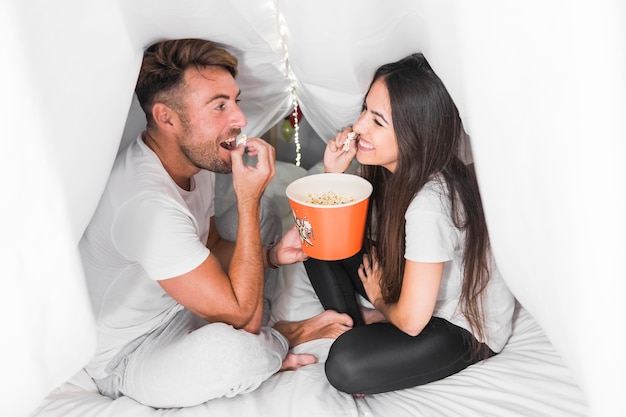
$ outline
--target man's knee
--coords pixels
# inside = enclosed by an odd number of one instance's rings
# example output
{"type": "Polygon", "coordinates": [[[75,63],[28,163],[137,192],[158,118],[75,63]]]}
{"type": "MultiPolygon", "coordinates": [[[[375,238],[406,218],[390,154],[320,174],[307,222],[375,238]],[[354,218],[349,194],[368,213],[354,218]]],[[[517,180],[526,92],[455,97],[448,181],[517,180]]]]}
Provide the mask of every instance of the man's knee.
{"type": "Polygon", "coordinates": [[[122,391],[126,395],[146,405],[159,408],[184,407],[192,406],[219,397],[230,397],[254,390],[264,381],[279,370],[286,350],[285,344],[264,327],[259,335],[235,329],[231,326],[224,323],[211,323],[192,332],[185,336],[186,340],[175,349],[166,348],[148,358],[135,358],[128,369],[122,391]]]}

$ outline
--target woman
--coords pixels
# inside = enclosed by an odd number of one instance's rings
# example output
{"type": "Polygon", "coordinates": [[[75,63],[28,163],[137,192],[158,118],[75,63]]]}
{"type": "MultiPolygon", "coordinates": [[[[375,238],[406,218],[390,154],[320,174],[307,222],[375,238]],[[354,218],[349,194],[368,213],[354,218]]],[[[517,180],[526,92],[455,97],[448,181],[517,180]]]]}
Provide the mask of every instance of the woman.
{"type": "Polygon", "coordinates": [[[362,176],[373,184],[363,253],[347,260],[332,262],[309,260],[305,264],[312,283],[324,307],[351,315],[356,326],[339,337],[332,346],[326,364],[326,374],[332,385],[345,392],[357,395],[371,394],[412,387],[444,378],[501,351],[510,334],[514,299],[495,267],[490,249],[488,233],[475,174],[458,156],[462,145],[463,128],[457,108],[442,82],[433,71],[422,54],[414,54],[394,63],[381,66],[376,72],[365,98],[361,115],[356,123],[328,143],[324,157],[326,172],[345,172],[355,155],[360,164],[362,176]],[[358,293],[371,302],[374,309],[360,308],[358,293]],[[343,147],[352,130],[356,140],[343,147]]]}

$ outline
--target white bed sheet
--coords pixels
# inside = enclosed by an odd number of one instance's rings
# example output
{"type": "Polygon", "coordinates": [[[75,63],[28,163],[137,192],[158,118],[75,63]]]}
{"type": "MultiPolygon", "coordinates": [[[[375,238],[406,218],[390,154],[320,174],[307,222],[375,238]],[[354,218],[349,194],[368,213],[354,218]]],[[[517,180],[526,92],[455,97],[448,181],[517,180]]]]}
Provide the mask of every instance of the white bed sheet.
{"type": "MultiPolygon", "coordinates": [[[[581,390],[577,387],[571,374],[537,323],[525,309],[518,305],[515,318],[513,335],[503,352],[497,356],[445,379],[424,386],[357,399],[336,390],[326,381],[323,364],[332,341],[328,339],[313,341],[297,347],[294,351],[314,353],[318,358],[318,363],[298,370],[278,373],[260,386],[256,391],[232,398],[222,398],[189,408],[159,410],[147,407],[125,397],[114,400],[99,395],[92,380],[82,371],[47,396],[32,416],[39,417],[78,417],[173,416],[178,417],[223,416],[270,417],[338,416],[364,417],[387,416],[401,417],[500,416],[587,416],[587,410],[581,390]]],[[[281,268],[273,301],[271,320],[297,320],[310,317],[323,310],[309,282],[302,263],[281,268]]]]}

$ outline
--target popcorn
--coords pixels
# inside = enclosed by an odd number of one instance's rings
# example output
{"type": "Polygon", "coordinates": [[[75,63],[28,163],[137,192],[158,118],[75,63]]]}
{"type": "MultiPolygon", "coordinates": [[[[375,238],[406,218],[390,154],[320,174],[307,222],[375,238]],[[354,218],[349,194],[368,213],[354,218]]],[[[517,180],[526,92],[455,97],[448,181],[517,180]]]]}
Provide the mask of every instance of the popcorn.
{"type": "Polygon", "coordinates": [[[241,144],[243,144],[245,148],[247,145],[247,136],[244,134],[242,134],[241,137],[231,137],[227,139],[220,143],[220,146],[230,151],[234,150],[237,147],[241,144]]]}
{"type": "Polygon", "coordinates": [[[350,203],[355,201],[355,197],[348,195],[343,195],[343,196],[331,191],[320,194],[308,194],[306,199],[306,203],[320,205],[338,205],[350,203]]]}
{"type": "Polygon", "coordinates": [[[354,140],[356,133],[354,132],[350,132],[349,134],[348,132],[347,138],[344,143],[342,149],[344,152],[349,150],[350,144],[351,141],[354,140]]]}
{"type": "Polygon", "coordinates": [[[246,145],[247,147],[247,135],[243,134],[238,138],[236,140],[236,147],[237,147],[241,144],[243,144],[245,148],[246,145]]]}

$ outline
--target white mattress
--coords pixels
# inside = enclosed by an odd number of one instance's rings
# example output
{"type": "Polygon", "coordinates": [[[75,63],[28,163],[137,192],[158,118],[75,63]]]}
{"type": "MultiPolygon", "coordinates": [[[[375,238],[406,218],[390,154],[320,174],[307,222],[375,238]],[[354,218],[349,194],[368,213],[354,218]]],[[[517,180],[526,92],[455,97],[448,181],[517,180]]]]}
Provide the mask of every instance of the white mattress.
{"type": "MultiPolygon", "coordinates": [[[[47,396],[33,415],[38,417],[143,416],[173,416],[177,417],[204,416],[269,416],[273,417],[302,416],[342,416],[363,417],[386,416],[402,417],[499,416],[586,416],[587,411],[582,392],[575,384],[571,374],[532,316],[522,307],[518,305],[515,318],[513,335],[502,353],[482,363],[473,366],[453,376],[424,386],[357,399],[334,389],[326,380],[323,364],[332,341],[327,339],[309,342],[296,348],[297,352],[309,352],[318,356],[319,363],[296,370],[278,373],[260,386],[256,391],[233,398],[223,398],[185,409],[156,410],[124,397],[114,400],[99,395],[92,381],[83,370],[47,396]]],[[[302,263],[281,268],[272,309],[272,321],[283,319],[301,319],[317,314],[322,308],[311,287],[302,263]]]]}

